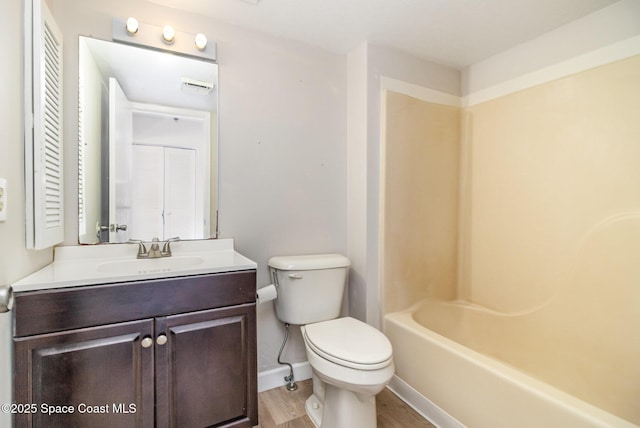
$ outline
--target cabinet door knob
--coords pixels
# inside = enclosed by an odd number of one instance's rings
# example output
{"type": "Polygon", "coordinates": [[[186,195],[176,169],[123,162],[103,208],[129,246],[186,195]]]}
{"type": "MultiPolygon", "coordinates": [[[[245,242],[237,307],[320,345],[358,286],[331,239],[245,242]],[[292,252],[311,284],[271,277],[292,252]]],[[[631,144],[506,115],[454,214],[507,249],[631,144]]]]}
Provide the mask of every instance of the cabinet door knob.
{"type": "Polygon", "coordinates": [[[156,339],[156,343],[159,345],[163,345],[167,343],[167,336],[163,334],[160,334],[156,339]]]}
{"type": "Polygon", "coordinates": [[[153,340],[152,338],[147,336],[148,337],[143,338],[141,342],[141,346],[144,348],[148,348],[153,345],[153,340]]]}

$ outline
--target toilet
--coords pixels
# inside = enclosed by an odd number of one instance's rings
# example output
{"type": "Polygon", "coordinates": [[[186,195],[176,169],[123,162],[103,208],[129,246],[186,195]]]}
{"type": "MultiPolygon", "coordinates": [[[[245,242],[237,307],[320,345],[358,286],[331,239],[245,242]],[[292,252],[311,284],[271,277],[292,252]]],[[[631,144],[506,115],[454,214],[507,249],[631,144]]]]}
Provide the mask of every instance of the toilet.
{"type": "Polygon", "coordinates": [[[339,254],[322,254],[318,255],[286,256],[272,257],[268,262],[272,279],[277,289],[275,304],[276,315],[283,323],[300,325],[308,360],[313,372],[313,393],[307,400],[305,406],[308,415],[317,428],[364,428],[377,426],[375,397],[387,384],[394,373],[391,343],[383,334],[372,326],[350,317],[339,317],[350,263],[349,259],[339,254]]]}

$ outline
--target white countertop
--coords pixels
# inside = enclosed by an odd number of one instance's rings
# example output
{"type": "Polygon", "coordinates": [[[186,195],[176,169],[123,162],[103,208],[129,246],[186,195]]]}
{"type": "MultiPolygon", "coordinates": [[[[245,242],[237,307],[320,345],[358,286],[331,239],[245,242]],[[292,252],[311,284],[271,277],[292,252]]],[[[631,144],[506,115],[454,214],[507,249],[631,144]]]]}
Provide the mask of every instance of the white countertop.
{"type": "MultiPolygon", "coordinates": [[[[190,275],[250,270],[257,269],[257,264],[234,250],[233,239],[215,239],[209,240],[179,241],[171,243],[172,257],[143,260],[136,259],[138,244],[84,245],[80,246],[56,247],[54,251],[54,262],[40,270],[12,284],[13,292],[18,292],[109,283],[150,279],[167,278],[190,275]]],[[[151,244],[146,244],[147,250],[151,244]]]]}

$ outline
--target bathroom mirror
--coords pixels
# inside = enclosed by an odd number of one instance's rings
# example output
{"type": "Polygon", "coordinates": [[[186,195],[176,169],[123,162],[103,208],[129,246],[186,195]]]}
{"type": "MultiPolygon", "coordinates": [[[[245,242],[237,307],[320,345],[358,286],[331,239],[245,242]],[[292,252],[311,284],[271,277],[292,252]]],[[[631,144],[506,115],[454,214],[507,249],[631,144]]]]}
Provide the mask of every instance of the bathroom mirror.
{"type": "Polygon", "coordinates": [[[126,242],[130,239],[152,240],[155,236],[162,240],[177,236],[183,239],[202,239],[216,236],[217,199],[217,165],[218,69],[215,63],[154,50],[79,36],[78,160],[79,244],[126,242]]]}

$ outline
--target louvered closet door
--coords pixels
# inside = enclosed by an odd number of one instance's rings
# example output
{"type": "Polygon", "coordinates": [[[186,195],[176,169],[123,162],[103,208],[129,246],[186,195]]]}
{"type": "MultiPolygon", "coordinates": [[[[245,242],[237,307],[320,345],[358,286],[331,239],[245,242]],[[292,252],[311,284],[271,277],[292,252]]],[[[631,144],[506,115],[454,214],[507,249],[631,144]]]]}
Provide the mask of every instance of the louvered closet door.
{"type": "Polygon", "coordinates": [[[33,232],[32,240],[28,238],[27,246],[38,249],[49,247],[63,240],[63,176],[62,172],[63,152],[63,109],[62,86],[63,80],[62,57],[62,34],[45,4],[39,0],[35,0],[33,4],[33,142],[32,150],[33,162],[33,232]]]}

